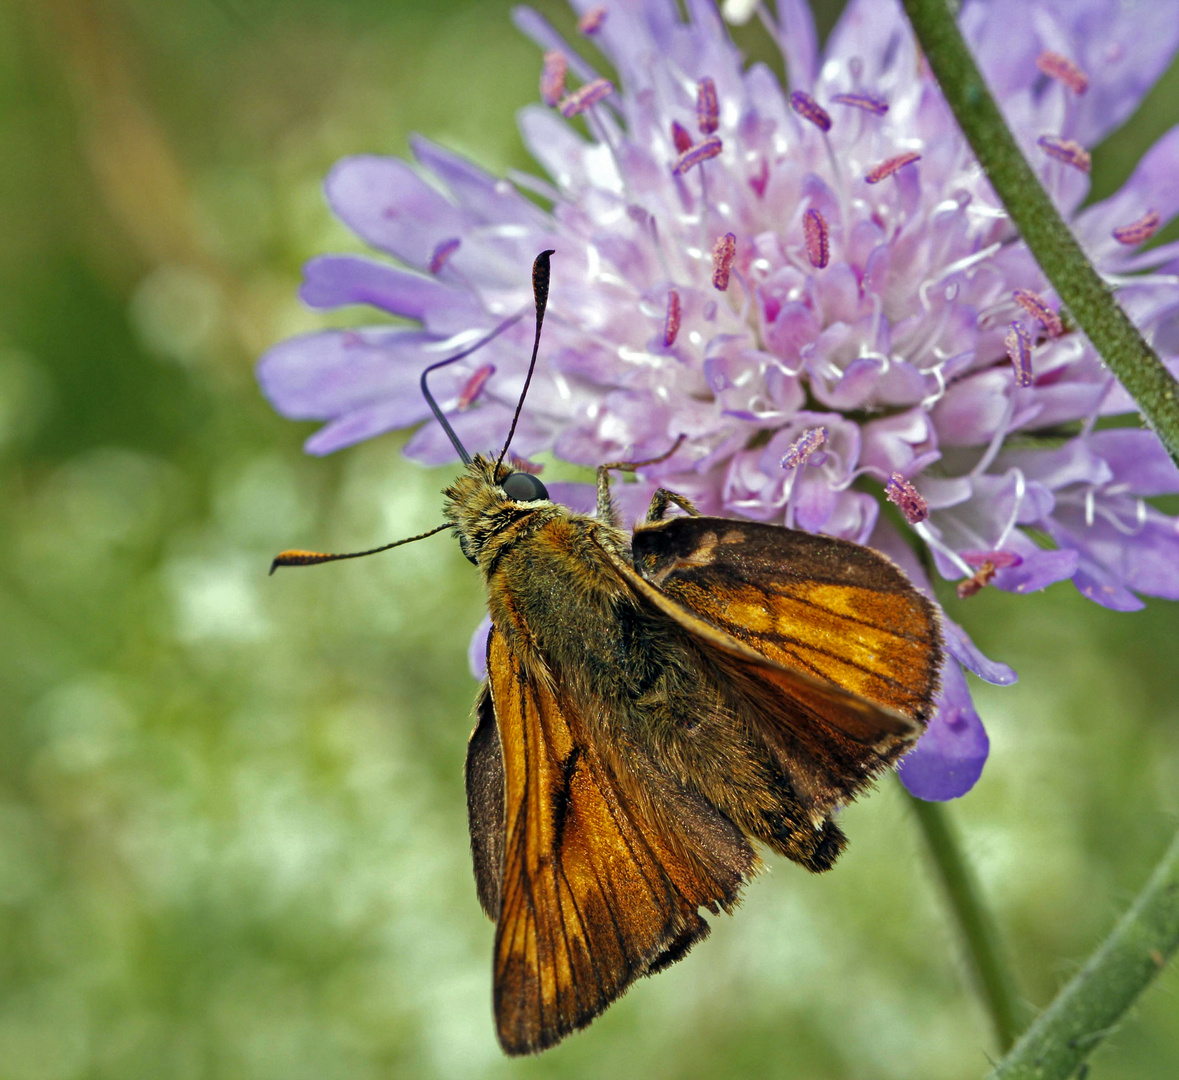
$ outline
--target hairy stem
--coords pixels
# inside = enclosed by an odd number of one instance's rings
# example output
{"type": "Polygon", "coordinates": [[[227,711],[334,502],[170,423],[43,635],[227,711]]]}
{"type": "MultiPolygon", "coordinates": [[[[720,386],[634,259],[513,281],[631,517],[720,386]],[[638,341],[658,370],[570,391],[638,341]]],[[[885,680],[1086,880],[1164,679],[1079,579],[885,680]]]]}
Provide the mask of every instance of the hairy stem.
{"type": "Polygon", "coordinates": [[[995,925],[982,900],[977,881],[962,851],[943,804],[925,801],[910,795],[909,799],[943,888],[970,962],[977,985],[991,1019],[1000,1048],[1005,1053],[1011,1048],[1020,1030],[1020,1014],[1012,978],[1003,960],[995,925]]]}
{"type": "Polygon", "coordinates": [[[991,1080],[1065,1080],[1073,1074],[1128,1010],[1179,947],[1179,833],[1141,893],[1107,939],[1045,1011],[1034,1022],[992,1073],[991,1080]]]}
{"type": "Polygon", "coordinates": [[[1087,258],[1020,151],[962,37],[947,0],[902,0],[923,52],[961,128],[1015,226],[1070,313],[1136,403],[1173,458],[1179,465],[1179,385],[1138,331],[1087,258]]]}

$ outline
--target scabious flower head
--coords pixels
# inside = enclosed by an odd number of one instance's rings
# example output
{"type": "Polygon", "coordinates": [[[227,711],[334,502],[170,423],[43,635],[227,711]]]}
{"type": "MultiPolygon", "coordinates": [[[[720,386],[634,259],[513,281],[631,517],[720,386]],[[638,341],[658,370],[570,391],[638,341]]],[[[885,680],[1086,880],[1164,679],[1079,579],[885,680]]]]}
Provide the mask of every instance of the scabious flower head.
{"type": "MultiPolygon", "coordinates": [[[[1179,598],[1179,524],[1145,500],[1179,490],[1179,474],[1151,432],[1099,423],[1134,411],[1133,403],[1067,318],[964,142],[892,0],[852,0],[820,58],[810,17],[800,0],[782,0],[766,27],[780,45],[791,84],[785,88],[764,64],[745,65],[711,3],[663,0],[595,5],[573,2],[618,79],[609,83],[536,12],[518,8],[515,21],[542,49],[544,100],[519,114],[523,137],[547,176],[498,179],[422,138],[413,143],[416,166],[379,156],[344,159],[327,179],[331,208],[370,245],[404,265],[352,256],[317,257],[307,265],[301,297],[314,308],[366,303],[420,324],[414,329],[327,330],[281,343],[260,362],[263,389],[284,415],[326,422],[306,446],[318,455],[424,420],[405,452],[423,463],[453,461],[454,452],[421,398],[417,381],[425,365],[460,350],[530,304],[528,267],[538,250],[555,248],[550,322],[513,449],[583,464],[656,457],[685,434],[676,454],[618,493],[626,511],[638,516],[656,483],[684,493],[706,513],[750,517],[847,538],[886,551],[924,588],[929,584],[914,547],[965,596],[986,587],[1026,593],[1068,579],[1087,597],[1119,611],[1141,607],[1140,594],[1179,598]]],[[[1088,149],[1126,118],[1171,58],[1179,33],[1172,6],[1102,0],[967,0],[960,21],[1026,155],[1121,302],[1171,365],[1179,340],[1179,292],[1171,272],[1177,246],[1139,247],[1179,209],[1179,129],[1161,138],[1118,194],[1086,208],[1088,149]]],[[[935,721],[900,769],[915,794],[941,800],[966,792],[981,772],[988,745],[961,668],[1002,684],[1015,673],[983,656],[947,617],[948,662],[935,721]]],[[[472,357],[438,373],[434,392],[471,450],[499,448],[522,386],[532,331],[525,319],[472,357]]],[[[574,506],[593,504],[582,486],[549,485],[574,506]]]]}

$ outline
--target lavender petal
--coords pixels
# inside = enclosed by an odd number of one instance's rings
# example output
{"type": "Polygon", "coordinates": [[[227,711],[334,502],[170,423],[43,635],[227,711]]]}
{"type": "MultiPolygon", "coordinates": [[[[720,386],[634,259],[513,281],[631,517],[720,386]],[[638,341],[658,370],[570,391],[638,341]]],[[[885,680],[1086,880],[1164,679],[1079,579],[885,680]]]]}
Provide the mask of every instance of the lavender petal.
{"type": "Polygon", "coordinates": [[[299,297],[312,308],[327,309],[356,304],[368,304],[395,315],[418,320],[443,333],[468,327],[483,315],[469,295],[430,279],[358,256],[321,256],[311,260],[304,266],[304,278],[299,297]]]}
{"type": "Polygon", "coordinates": [[[467,654],[469,669],[474,679],[481,681],[487,678],[487,666],[486,661],[489,636],[492,628],[492,621],[489,614],[482,619],[473,632],[469,642],[467,654]]]}
{"type": "Polygon", "coordinates": [[[949,661],[942,673],[942,686],[935,712],[926,731],[898,766],[898,773],[906,788],[916,797],[929,801],[945,801],[960,797],[972,789],[980,777],[989,753],[989,739],[971,699],[965,678],[957,664],[949,661]]]}
{"type": "Polygon", "coordinates": [[[462,212],[425,181],[403,160],[363,154],[343,159],[333,168],[325,182],[326,199],[336,215],[369,245],[389,253],[422,270],[429,265],[431,255],[439,243],[450,237],[459,237],[466,229],[467,223],[462,212]]]}

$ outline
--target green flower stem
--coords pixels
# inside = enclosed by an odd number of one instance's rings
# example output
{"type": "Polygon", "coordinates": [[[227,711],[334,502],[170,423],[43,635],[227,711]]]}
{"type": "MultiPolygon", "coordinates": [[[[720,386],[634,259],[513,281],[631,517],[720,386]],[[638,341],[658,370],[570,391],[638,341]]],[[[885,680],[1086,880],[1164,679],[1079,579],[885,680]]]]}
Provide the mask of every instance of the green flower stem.
{"type": "Polygon", "coordinates": [[[947,0],[902,0],[924,54],[965,136],[1019,232],[1070,313],[1136,403],[1173,458],[1179,464],[1179,385],[1147,344],[1090,263],[1019,150],[960,33],[947,0]]]}
{"type": "Polygon", "coordinates": [[[1035,1021],[991,1074],[991,1080],[1065,1080],[1073,1074],[1162,969],[1179,945],[1179,834],[1130,909],[1122,918],[1110,936],[1044,1012],[1035,1021]]]}
{"type": "Polygon", "coordinates": [[[964,856],[943,804],[925,801],[909,795],[909,800],[921,829],[969,958],[978,987],[991,1018],[1000,1048],[1005,1053],[1012,1047],[1021,1028],[1013,980],[1003,960],[995,925],[983,903],[977,881],[964,856]]]}

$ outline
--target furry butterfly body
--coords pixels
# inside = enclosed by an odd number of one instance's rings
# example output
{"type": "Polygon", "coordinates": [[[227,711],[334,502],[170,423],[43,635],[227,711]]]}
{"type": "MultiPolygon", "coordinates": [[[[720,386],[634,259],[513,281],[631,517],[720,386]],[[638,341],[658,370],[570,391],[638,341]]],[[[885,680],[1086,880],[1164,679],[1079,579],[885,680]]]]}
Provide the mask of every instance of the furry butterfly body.
{"type": "Polygon", "coordinates": [[[590,1021],[635,980],[680,958],[709,931],[701,911],[729,911],[760,862],[752,843],[759,842],[816,872],[830,868],[846,841],[832,814],[899,757],[924,729],[935,696],[942,652],[935,609],[889,560],[865,547],[764,524],[697,516],[688,502],[661,489],[633,536],[618,527],[609,494],[609,466],[599,469],[598,517],[580,515],[552,502],[536,479],[477,456],[447,493],[446,518],[484,579],[493,626],[488,643],[488,682],[480,696],[467,759],[468,810],[477,889],[484,911],[497,922],[494,970],[496,1023],[501,1046],[514,1055],[543,1049],[590,1021]],[[670,502],[690,515],[665,517],[670,502]]]}

